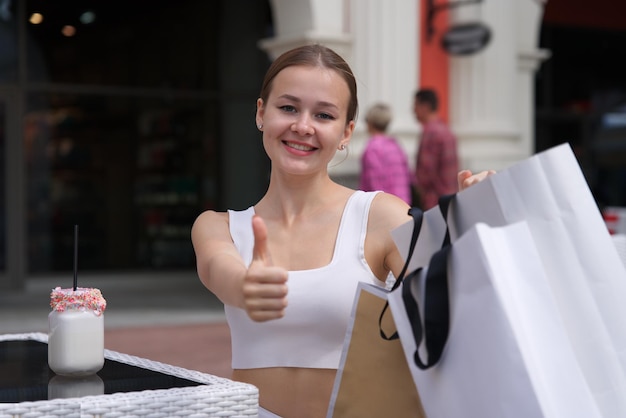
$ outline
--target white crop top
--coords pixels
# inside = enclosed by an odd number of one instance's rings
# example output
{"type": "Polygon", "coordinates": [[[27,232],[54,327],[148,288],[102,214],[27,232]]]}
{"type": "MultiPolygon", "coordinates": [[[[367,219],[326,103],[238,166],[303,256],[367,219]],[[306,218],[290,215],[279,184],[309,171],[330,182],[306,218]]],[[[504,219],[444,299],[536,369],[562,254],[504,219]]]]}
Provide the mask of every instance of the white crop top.
{"type": "MultiPolygon", "coordinates": [[[[381,286],[385,284],[377,279],[366,262],[364,255],[364,246],[370,205],[377,192],[356,191],[348,200],[342,216],[331,262],[326,266],[310,270],[290,271],[288,278],[288,305],[282,318],[265,322],[253,322],[243,309],[226,305],[225,312],[231,333],[233,369],[243,369],[273,367],[293,367],[338,369],[341,354],[358,282],[363,281],[381,286]]],[[[246,265],[251,262],[254,242],[251,221],[254,211],[252,207],[243,211],[229,211],[230,234],[246,265]]]]}

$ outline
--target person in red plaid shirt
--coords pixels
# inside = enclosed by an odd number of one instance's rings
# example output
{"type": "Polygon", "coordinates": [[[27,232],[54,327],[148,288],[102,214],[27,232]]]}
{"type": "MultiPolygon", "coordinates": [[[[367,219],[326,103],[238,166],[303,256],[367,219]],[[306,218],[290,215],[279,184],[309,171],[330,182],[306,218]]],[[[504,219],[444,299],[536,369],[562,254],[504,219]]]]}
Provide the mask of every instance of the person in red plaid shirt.
{"type": "Polygon", "coordinates": [[[395,139],[385,134],[392,118],[392,113],[389,106],[381,102],[370,107],[366,115],[365,119],[370,137],[361,158],[361,168],[359,189],[365,191],[382,191],[398,196],[408,204],[411,205],[411,176],[409,168],[407,155],[395,139]]]}
{"type": "Polygon", "coordinates": [[[417,154],[415,170],[414,184],[420,203],[414,202],[414,206],[421,206],[422,210],[427,210],[437,205],[440,196],[458,192],[457,176],[459,169],[457,150],[457,139],[446,124],[438,115],[438,97],[435,91],[431,89],[420,89],[415,93],[414,112],[416,118],[423,128],[417,154]]]}

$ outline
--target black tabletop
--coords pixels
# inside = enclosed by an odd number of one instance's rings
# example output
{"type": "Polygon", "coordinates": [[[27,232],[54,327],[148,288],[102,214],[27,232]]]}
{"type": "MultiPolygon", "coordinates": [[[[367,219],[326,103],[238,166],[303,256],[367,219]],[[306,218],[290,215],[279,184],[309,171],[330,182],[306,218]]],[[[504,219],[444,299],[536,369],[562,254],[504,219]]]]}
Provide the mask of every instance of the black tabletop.
{"type": "Polygon", "coordinates": [[[46,343],[32,340],[16,340],[12,341],[0,341],[0,403],[11,403],[93,395],[97,395],[158,389],[166,389],[202,385],[200,383],[155,371],[106,359],[103,368],[95,375],[78,378],[73,378],[58,376],[49,367],[47,361],[48,348],[46,343]]]}

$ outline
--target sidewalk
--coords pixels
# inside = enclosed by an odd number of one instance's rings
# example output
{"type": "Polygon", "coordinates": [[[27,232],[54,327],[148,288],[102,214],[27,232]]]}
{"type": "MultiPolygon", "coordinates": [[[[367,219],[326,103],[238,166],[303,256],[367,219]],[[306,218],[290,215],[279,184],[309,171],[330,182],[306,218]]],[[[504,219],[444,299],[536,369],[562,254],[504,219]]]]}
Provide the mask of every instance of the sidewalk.
{"type": "MultiPolygon", "coordinates": [[[[105,348],[219,376],[228,377],[230,373],[230,335],[225,320],[222,303],[201,284],[195,272],[152,272],[139,274],[117,273],[85,274],[79,276],[79,287],[98,287],[107,301],[107,308],[105,312],[105,348]]],[[[0,333],[47,332],[47,316],[50,311],[49,296],[51,289],[57,286],[72,287],[72,277],[29,278],[25,290],[17,292],[0,291],[0,333]]]]}
{"type": "Polygon", "coordinates": [[[109,329],[105,331],[105,342],[106,348],[116,351],[193,370],[196,370],[218,376],[230,378],[231,370],[230,332],[225,322],[216,322],[203,324],[187,325],[153,326],[109,329]]]}

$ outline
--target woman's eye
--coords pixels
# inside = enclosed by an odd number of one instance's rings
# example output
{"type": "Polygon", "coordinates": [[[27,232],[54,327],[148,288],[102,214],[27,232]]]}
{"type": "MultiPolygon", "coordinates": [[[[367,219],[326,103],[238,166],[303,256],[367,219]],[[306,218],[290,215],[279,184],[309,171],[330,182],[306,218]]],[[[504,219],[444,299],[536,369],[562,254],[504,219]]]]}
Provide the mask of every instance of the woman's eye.
{"type": "Polygon", "coordinates": [[[318,115],[319,118],[324,119],[333,120],[335,119],[334,116],[331,115],[326,113],[322,113],[318,115]]]}
{"type": "Polygon", "coordinates": [[[286,112],[295,112],[296,110],[294,106],[290,105],[282,105],[284,106],[280,106],[280,109],[286,112]]]}

